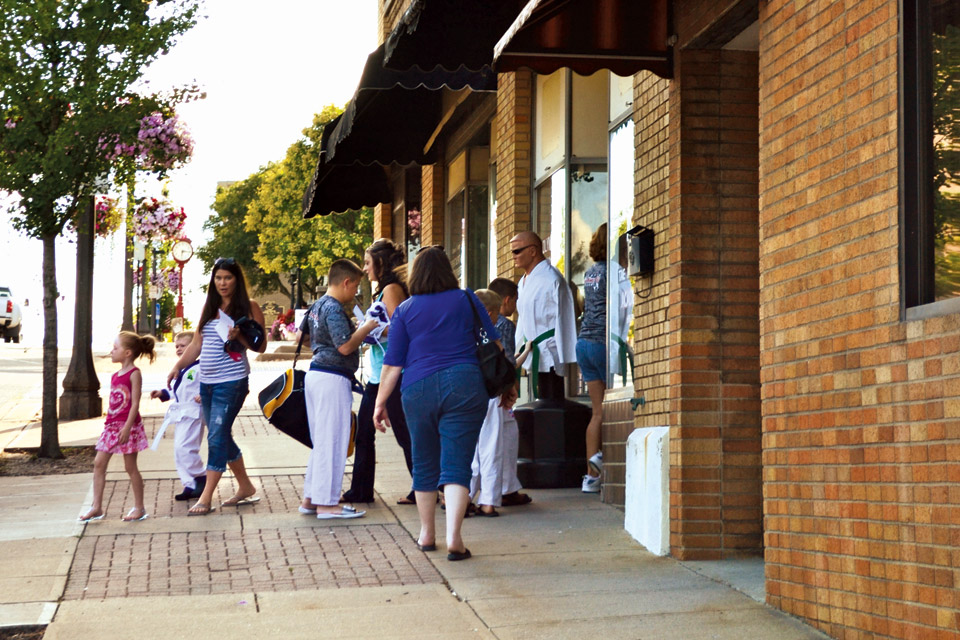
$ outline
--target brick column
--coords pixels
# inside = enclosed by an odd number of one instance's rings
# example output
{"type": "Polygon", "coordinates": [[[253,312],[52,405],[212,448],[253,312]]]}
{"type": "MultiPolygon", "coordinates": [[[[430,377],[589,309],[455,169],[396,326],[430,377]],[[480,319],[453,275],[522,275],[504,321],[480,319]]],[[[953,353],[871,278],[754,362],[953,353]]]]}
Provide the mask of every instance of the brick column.
{"type": "Polygon", "coordinates": [[[498,135],[497,164],[497,190],[498,198],[496,234],[498,251],[497,262],[497,275],[517,280],[522,273],[514,270],[509,241],[517,233],[531,228],[532,185],[531,168],[533,88],[533,74],[525,69],[515,72],[499,74],[498,81],[496,126],[498,135]]]}
{"type": "Polygon", "coordinates": [[[670,305],[667,309],[670,425],[671,550],[680,559],[720,558],[761,548],[762,523],[759,355],[758,68],[757,53],[719,50],[680,51],[676,55],[676,79],[671,83],[669,109],[670,131],[670,207],[668,236],[670,305]]]}
{"type": "Polygon", "coordinates": [[[444,204],[445,200],[444,181],[444,165],[439,164],[423,166],[421,170],[421,247],[443,243],[444,231],[444,204]]]}
{"type": "Polygon", "coordinates": [[[374,240],[382,238],[392,238],[392,204],[388,203],[380,203],[374,207],[373,234],[374,240]]]}

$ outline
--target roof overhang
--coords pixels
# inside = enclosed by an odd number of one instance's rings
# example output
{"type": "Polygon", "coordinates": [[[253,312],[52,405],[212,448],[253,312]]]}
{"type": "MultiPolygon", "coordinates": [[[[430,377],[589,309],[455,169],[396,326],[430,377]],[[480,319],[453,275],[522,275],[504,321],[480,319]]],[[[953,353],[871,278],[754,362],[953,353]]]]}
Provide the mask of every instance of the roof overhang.
{"type": "Polygon", "coordinates": [[[369,55],[356,92],[332,132],[324,149],[328,163],[346,164],[351,163],[372,164],[429,164],[436,161],[424,147],[441,115],[441,89],[483,91],[496,91],[496,75],[489,67],[479,71],[464,69],[451,72],[439,68],[429,71],[422,71],[416,68],[400,71],[383,68],[384,45],[369,55]]]}
{"type": "Polygon", "coordinates": [[[523,0],[414,0],[386,41],[384,63],[388,68],[404,70],[413,67],[427,70],[439,67],[450,71],[462,68],[477,70],[491,66],[493,46],[515,19],[524,5],[523,0]]]}
{"type": "Polygon", "coordinates": [[[520,14],[495,45],[493,57],[497,72],[513,71],[526,66],[540,74],[549,74],[565,66],[582,75],[590,75],[605,68],[620,76],[630,76],[645,69],[665,78],[672,76],[671,49],[668,45],[668,0],[529,0],[520,14]]]}

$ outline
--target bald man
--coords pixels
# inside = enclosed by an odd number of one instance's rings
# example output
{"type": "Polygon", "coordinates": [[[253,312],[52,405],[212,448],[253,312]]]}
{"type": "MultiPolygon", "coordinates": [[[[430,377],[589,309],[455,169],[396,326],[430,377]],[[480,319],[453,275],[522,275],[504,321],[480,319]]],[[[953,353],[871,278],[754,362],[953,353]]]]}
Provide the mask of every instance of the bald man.
{"type": "MultiPolygon", "coordinates": [[[[531,342],[552,330],[554,335],[543,339],[537,346],[539,353],[538,375],[540,389],[533,390],[541,398],[562,401],[565,395],[563,381],[564,365],[576,362],[576,327],[574,306],[570,289],[563,276],[544,256],[541,239],[533,231],[524,231],[513,237],[509,242],[515,265],[525,271],[518,284],[519,289],[517,307],[518,315],[517,334],[520,338],[519,342],[531,342]]],[[[532,358],[527,358],[523,365],[528,372],[532,367],[532,358]]]]}

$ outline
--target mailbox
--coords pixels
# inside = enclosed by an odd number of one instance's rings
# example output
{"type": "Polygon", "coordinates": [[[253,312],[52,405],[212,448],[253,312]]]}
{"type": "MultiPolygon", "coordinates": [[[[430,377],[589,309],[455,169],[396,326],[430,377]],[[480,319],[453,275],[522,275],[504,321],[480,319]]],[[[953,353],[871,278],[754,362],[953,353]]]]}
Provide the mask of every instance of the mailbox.
{"type": "Polygon", "coordinates": [[[648,274],[654,272],[654,232],[650,229],[639,225],[625,232],[627,248],[627,269],[628,275],[633,276],[648,274]]]}

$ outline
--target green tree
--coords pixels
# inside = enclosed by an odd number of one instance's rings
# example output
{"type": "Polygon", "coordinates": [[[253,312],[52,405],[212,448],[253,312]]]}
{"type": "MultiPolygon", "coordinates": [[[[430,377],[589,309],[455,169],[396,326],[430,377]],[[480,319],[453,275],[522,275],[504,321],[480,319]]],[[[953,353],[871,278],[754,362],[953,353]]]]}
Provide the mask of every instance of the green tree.
{"type": "Polygon", "coordinates": [[[342,109],[330,105],[314,116],[312,125],[303,131],[303,136],[288,148],[285,158],[280,162],[266,167],[257,197],[250,205],[246,219],[246,229],[257,233],[259,245],[254,257],[259,267],[266,273],[283,274],[300,270],[301,279],[314,294],[319,284],[319,275],[325,274],[334,260],[344,258],[362,261],[363,251],[372,238],[372,212],[369,208],[341,215],[322,216],[309,220],[302,219],[302,198],[312,176],[320,151],[321,140],[325,126],[341,113],[342,109]]]}
{"type": "Polygon", "coordinates": [[[371,242],[373,211],[368,208],[339,215],[320,216],[307,221],[302,218],[302,199],[316,166],[324,127],[343,111],[328,105],[321,113],[315,115],[311,126],[303,131],[303,137],[290,146],[282,161],[266,165],[247,179],[219,190],[213,208],[216,213],[204,226],[214,234],[214,240],[198,252],[209,270],[217,256],[232,256],[243,265],[258,291],[289,291],[282,283],[299,270],[304,290],[316,295],[320,282],[319,276],[325,274],[333,261],[345,257],[362,263],[363,250],[371,242]]]}
{"type": "Polygon", "coordinates": [[[212,240],[198,249],[197,254],[204,264],[206,271],[210,270],[218,257],[233,257],[243,268],[250,286],[255,293],[262,294],[280,291],[288,295],[289,291],[284,285],[283,279],[276,274],[263,272],[254,261],[254,253],[258,244],[257,233],[246,229],[244,222],[250,205],[256,198],[263,181],[265,168],[243,180],[226,186],[218,186],[214,203],[210,206],[214,213],[203,225],[204,230],[212,233],[212,240]]]}
{"type": "Polygon", "coordinates": [[[43,242],[42,278],[44,291],[43,398],[41,456],[60,457],[56,405],[57,340],[55,240],[78,209],[78,205],[97,190],[98,180],[109,174],[110,167],[100,146],[103,139],[133,140],[141,117],[158,107],[160,101],[138,99],[131,90],[149,64],[173,45],[176,37],[194,25],[198,0],[114,0],[106,3],[99,0],[0,0],[0,157],[0,188],[18,195],[12,206],[15,227],[43,242]]]}

